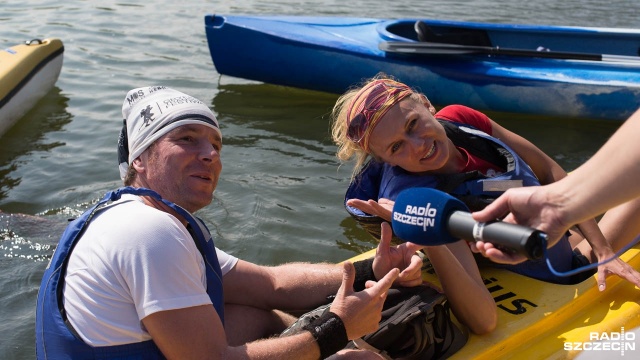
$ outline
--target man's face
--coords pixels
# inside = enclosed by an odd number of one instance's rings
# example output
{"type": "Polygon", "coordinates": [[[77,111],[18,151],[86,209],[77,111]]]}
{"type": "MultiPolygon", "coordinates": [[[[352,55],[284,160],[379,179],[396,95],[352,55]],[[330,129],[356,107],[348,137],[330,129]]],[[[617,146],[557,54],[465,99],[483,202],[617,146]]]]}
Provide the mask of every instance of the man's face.
{"type": "Polygon", "coordinates": [[[159,193],[162,197],[179,205],[191,212],[197,211],[210,203],[222,169],[220,155],[222,140],[216,131],[206,125],[190,124],[181,126],[172,130],[160,138],[145,151],[135,160],[138,172],[137,186],[147,187],[159,193]]]}

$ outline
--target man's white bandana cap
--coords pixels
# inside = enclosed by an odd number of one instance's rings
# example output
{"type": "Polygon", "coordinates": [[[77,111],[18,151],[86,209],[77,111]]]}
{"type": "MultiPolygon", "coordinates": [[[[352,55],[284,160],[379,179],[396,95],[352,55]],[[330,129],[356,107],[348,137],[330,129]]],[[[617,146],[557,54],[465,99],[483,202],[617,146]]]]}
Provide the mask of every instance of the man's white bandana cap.
{"type": "Polygon", "coordinates": [[[162,86],[151,86],[129,90],[123,103],[122,112],[124,123],[119,139],[118,152],[120,176],[124,180],[129,164],[156,140],[177,127],[189,124],[199,124],[207,126],[217,131],[222,138],[216,117],[206,104],[196,98],[173,89],[162,86]]]}

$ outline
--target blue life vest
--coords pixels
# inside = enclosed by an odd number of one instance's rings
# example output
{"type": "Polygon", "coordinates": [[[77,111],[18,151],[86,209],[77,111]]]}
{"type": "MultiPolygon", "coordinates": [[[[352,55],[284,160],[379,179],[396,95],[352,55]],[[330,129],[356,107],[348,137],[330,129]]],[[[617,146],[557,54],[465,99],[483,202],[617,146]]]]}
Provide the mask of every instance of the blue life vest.
{"type": "Polygon", "coordinates": [[[63,296],[64,278],[69,257],[74,247],[94,215],[108,202],[119,200],[122,194],[131,194],[141,196],[149,196],[161,201],[186,219],[189,224],[188,229],[204,259],[206,270],[207,292],[220,318],[224,322],[224,307],[222,275],[214,244],[208,229],[201,221],[179,206],[161,198],[160,195],[151,190],[142,188],[124,187],[106,194],[101,201],[68,225],[62,236],[43,277],[37,298],[36,319],[36,355],[38,359],[164,359],[163,355],[152,340],[136,343],[115,346],[93,347],[87,344],[81,339],[68,321],[65,314],[63,296]]]}
{"type": "MultiPolygon", "coordinates": [[[[438,189],[458,198],[466,204],[471,211],[477,211],[488,205],[510,187],[532,186],[541,185],[534,172],[518,154],[502,141],[470,126],[442,120],[438,120],[443,126],[449,139],[457,146],[464,148],[470,153],[483,159],[505,170],[502,174],[489,178],[477,171],[457,174],[441,174],[427,175],[410,173],[399,167],[371,160],[350,184],[345,195],[344,204],[350,215],[372,236],[379,238],[381,218],[364,212],[345,203],[349,199],[359,199],[364,200],[386,198],[394,201],[402,190],[413,187],[429,187],[438,189]]],[[[565,284],[573,280],[568,277],[559,277],[550,272],[544,259],[526,261],[516,265],[498,264],[491,264],[495,267],[504,268],[517,273],[544,281],[565,284]]],[[[559,271],[571,270],[573,253],[566,235],[548,251],[548,256],[555,269],[559,271]]],[[[402,241],[395,238],[396,243],[402,241]]]]}
{"type": "Polygon", "coordinates": [[[355,178],[349,186],[344,199],[346,207],[349,213],[358,219],[371,217],[358,209],[346,205],[346,200],[354,198],[364,200],[386,198],[394,201],[402,190],[414,187],[430,187],[443,191],[461,199],[473,211],[481,209],[503,193],[508,187],[516,187],[541,185],[532,169],[507,145],[500,140],[470,126],[439,120],[443,126],[448,136],[456,146],[464,148],[471,153],[505,170],[502,174],[489,178],[477,171],[457,174],[439,174],[427,175],[410,173],[399,167],[371,160],[355,178]]]}

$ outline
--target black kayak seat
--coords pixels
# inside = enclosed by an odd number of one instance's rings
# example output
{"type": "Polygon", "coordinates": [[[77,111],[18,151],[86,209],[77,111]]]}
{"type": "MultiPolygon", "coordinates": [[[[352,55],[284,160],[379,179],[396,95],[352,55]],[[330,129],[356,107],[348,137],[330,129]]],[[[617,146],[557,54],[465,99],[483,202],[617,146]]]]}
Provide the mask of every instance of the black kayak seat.
{"type": "Polygon", "coordinates": [[[417,37],[420,42],[428,42],[460,45],[475,46],[493,46],[485,30],[445,27],[440,30],[436,31],[424,21],[419,20],[414,23],[414,28],[417,34],[417,37]]]}

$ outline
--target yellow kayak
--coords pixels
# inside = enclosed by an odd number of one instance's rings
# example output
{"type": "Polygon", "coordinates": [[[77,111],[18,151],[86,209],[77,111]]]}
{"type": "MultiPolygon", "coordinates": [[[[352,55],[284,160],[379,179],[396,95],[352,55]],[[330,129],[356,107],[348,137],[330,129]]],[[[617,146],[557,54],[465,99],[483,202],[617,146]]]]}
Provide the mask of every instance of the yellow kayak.
{"type": "MultiPolygon", "coordinates": [[[[467,344],[450,359],[568,359],[590,355],[590,359],[637,358],[640,348],[636,349],[636,343],[640,343],[640,334],[636,336],[640,327],[640,290],[627,281],[615,276],[607,278],[607,289],[601,293],[596,286],[595,276],[575,285],[557,285],[536,280],[504,270],[488,268],[481,268],[481,274],[498,307],[498,328],[489,335],[471,335],[467,344]]],[[[623,253],[621,258],[636,269],[640,269],[640,244],[623,253]]],[[[423,279],[439,285],[438,279],[433,273],[430,263],[426,259],[423,268],[423,279]]],[[[374,256],[375,249],[350,259],[354,261],[374,256]]]]}
{"type": "Polygon", "coordinates": [[[0,137],[10,128],[25,114],[45,95],[52,89],[59,76],[62,67],[64,47],[59,39],[52,38],[43,40],[36,39],[14,46],[0,50],[0,137]]]}

